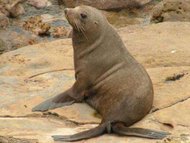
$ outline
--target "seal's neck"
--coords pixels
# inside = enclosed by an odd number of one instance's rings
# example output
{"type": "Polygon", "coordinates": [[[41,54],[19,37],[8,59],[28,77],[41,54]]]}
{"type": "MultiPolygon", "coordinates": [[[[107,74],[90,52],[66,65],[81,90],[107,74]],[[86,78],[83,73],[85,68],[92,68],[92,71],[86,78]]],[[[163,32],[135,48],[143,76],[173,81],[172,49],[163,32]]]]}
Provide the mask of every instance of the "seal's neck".
{"type": "Polygon", "coordinates": [[[99,41],[101,40],[98,40],[105,36],[105,34],[107,30],[109,27],[109,25],[103,28],[103,26],[98,27],[98,29],[94,30],[89,30],[89,31],[87,30],[83,33],[74,29],[73,30],[72,38],[73,46],[74,50],[79,50],[81,51],[86,50],[87,47],[90,47],[99,41]]]}
{"type": "Polygon", "coordinates": [[[79,32],[74,29],[73,30],[72,36],[73,48],[74,48],[78,46],[87,42],[87,38],[85,37],[83,33],[79,32]]]}

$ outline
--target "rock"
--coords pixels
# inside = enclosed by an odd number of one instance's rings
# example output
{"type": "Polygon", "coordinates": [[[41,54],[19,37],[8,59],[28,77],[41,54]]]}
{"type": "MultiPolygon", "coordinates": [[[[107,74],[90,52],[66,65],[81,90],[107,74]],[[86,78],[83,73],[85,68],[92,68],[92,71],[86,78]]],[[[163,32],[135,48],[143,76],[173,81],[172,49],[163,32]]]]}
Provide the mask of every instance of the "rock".
{"type": "Polygon", "coordinates": [[[20,3],[16,5],[10,9],[9,10],[10,15],[9,13],[10,17],[15,18],[19,16],[24,14],[25,12],[24,7],[23,9],[22,3],[21,5],[20,3]]]}
{"type": "Polygon", "coordinates": [[[190,21],[190,0],[163,0],[161,3],[154,7],[152,16],[151,21],[156,23],[160,22],[169,21],[190,21]]]}
{"type": "Polygon", "coordinates": [[[87,5],[95,7],[99,9],[110,10],[116,9],[131,8],[138,8],[142,5],[147,3],[151,1],[149,0],[140,0],[142,1],[136,0],[118,0],[120,1],[112,0],[95,0],[91,1],[87,0],[62,0],[62,3],[68,7],[75,7],[79,5],[87,5]]]}
{"type": "Polygon", "coordinates": [[[4,53],[7,49],[8,49],[6,44],[4,40],[0,39],[0,54],[4,53]]]}
{"type": "Polygon", "coordinates": [[[25,29],[26,30],[30,31],[37,35],[42,36],[46,35],[49,36],[50,34],[49,29],[50,31],[51,26],[47,23],[43,22],[41,16],[34,16],[36,17],[31,17],[26,21],[25,22],[23,25],[23,26],[25,29]]]}
{"type": "Polygon", "coordinates": [[[187,41],[190,41],[189,32],[190,23],[188,22],[184,23],[178,22],[165,22],[161,24],[153,24],[149,26],[127,26],[129,27],[119,29],[119,32],[123,40],[128,48],[136,58],[139,61],[147,68],[166,67],[171,67],[188,66],[190,65],[190,61],[186,60],[190,58],[189,52],[190,54],[189,42],[187,41]],[[135,43],[134,41],[135,38],[135,43]],[[138,53],[140,52],[141,54],[138,53]]]}
{"type": "Polygon", "coordinates": [[[37,143],[39,142],[35,140],[23,139],[16,139],[18,138],[8,137],[0,136],[0,143],[37,143]]]}
{"type": "Polygon", "coordinates": [[[0,12],[0,29],[5,28],[9,26],[9,20],[6,15],[0,12]]]}
{"type": "Polygon", "coordinates": [[[3,51],[5,52],[17,49],[24,46],[28,45],[32,45],[38,42],[39,42],[36,35],[34,34],[29,33],[28,31],[24,31],[24,29],[22,32],[18,31],[22,29],[19,27],[15,27],[17,28],[13,31],[8,28],[6,29],[1,30],[0,33],[1,40],[5,42],[3,42],[5,46],[6,47],[3,47],[4,50],[3,51]]]}
{"type": "MultiPolygon", "coordinates": [[[[31,108],[45,100],[62,92],[71,86],[74,81],[73,58],[73,52],[71,44],[71,39],[65,39],[63,40],[58,40],[25,47],[9,52],[5,53],[0,56],[0,128],[0,135],[5,136],[12,136],[15,138],[38,139],[40,143],[54,143],[50,135],[62,135],[72,134],[95,127],[100,121],[100,116],[86,104],[78,104],[53,110],[43,113],[32,113],[31,108]]],[[[189,33],[190,29],[190,23],[186,22],[163,22],[165,23],[154,24],[146,26],[129,26],[118,30],[118,31],[131,54],[141,63],[145,66],[153,82],[155,94],[154,105],[154,110],[142,120],[135,124],[134,127],[140,127],[170,132],[172,135],[165,140],[159,141],[133,137],[122,137],[115,135],[106,135],[80,142],[91,143],[106,142],[135,143],[166,143],[170,141],[176,141],[180,142],[184,141],[189,142],[190,140],[189,136],[190,132],[189,124],[190,116],[189,110],[190,100],[189,90],[190,88],[190,61],[186,60],[190,58],[190,52],[189,45],[190,37],[189,33]],[[177,80],[166,80],[177,75],[183,75],[177,80]]]]}
{"type": "Polygon", "coordinates": [[[30,17],[27,21],[25,21],[23,25],[24,29],[33,33],[40,36],[50,36],[50,35],[54,38],[68,37],[70,29],[69,31],[69,29],[64,27],[65,26],[57,26],[55,27],[50,25],[49,23],[52,22],[53,24],[54,17],[50,15],[46,14],[45,14],[41,16],[30,17]]]}
{"type": "Polygon", "coordinates": [[[5,14],[3,15],[9,16],[9,12],[6,10],[5,5],[5,4],[0,1],[0,13],[5,14]]]}
{"type": "Polygon", "coordinates": [[[44,8],[50,5],[50,2],[47,0],[39,0],[41,1],[37,0],[30,0],[26,1],[29,2],[27,3],[39,9],[42,8],[44,8]]]}
{"type": "Polygon", "coordinates": [[[67,37],[69,37],[69,32],[71,32],[64,27],[56,27],[54,28],[53,28],[51,33],[54,38],[67,37]]]}
{"type": "MultiPolygon", "coordinates": [[[[49,116],[43,117],[38,116],[36,117],[27,117],[29,118],[22,117],[24,118],[20,117],[16,118],[17,117],[12,118],[12,119],[8,117],[0,118],[0,132],[1,136],[5,136],[4,137],[4,140],[7,140],[7,136],[13,137],[17,139],[14,140],[19,140],[21,141],[25,139],[25,140],[29,140],[26,143],[54,143],[52,137],[51,139],[51,135],[59,133],[60,134],[64,133],[63,132],[62,127],[66,127],[69,126],[73,128],[76,128],[76,125],[69,123],[66,124],[66,121],[61,121],[59,118],[57,119],[53,117],[49,116]]],[[[71,128],[70,130],[65,128],[65,132],[66,131],[70,133],[71,132],[71,128]]],[[[26,142],[16,142],[19,143],[24,143],[26,142]]],[[[77,129],[72,129],[72,131],[76,130],[77,129]]],[[[10,143],[15,143],[13,142],[7,142],[10,143]]]]}
{"type": "Polygon", "coordinates": [[[190,109],[190,98],[187,98],[187,99],[183,101],[179,101],[166,108],[154,113],[155,114],[153,114],[155,118],[159,119],[160,122],[165,123],[169,125],[173,128],[175,129],[178,126],[190,127],[190,121],[189,123],[190,118],[189,113],[190,115],[190,110],[186,110],[186,109],[190,109]],[[181,120],[181,118],[180,114],[183,115],[183,120],[181,120]],[[175,118],[174,116],[175,114],[175,118]]]}
{"type": "Polygon", "coordinates": [[[1,12],[2,12],[6,15],[10,17],[15,18],[25,13],[25,11],[22,5],[22,3],[26,0],[13,0],[5,1],[7,0],[3,0],[0,2],[1,4],[1,9],[0,7],[1,12]]]}

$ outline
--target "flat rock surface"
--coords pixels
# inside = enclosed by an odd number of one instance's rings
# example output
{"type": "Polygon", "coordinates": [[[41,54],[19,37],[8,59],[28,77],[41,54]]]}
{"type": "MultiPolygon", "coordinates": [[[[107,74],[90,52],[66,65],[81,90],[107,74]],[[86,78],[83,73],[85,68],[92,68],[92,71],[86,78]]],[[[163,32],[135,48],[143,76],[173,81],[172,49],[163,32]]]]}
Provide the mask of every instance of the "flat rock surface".
{"type": "MultiPolygon", "coordinates": [[[[74,81],[73,60],[73,53],[71,43],[71,39],[66,39],[47,43],[43,43],[35,45],[24,47],[17,50],[6,53],[0,56],[0,133],[1,136],[9,136],[20,139],[37,140],[41,143],[54,143],[50,135],[72,134],[95,127],[101,121],[101,117],[91,108],[85,104],[78,104],[49,111],[45,113],[32,113],[30,109],[46,99],[64,91],[72,85],[74,81]]],[[[105,143],[132,143],[183,142],[190,142],[190,79],[190,51],[190,47],[189,43],[190,39],[190,23],[186,22],[167,22],[163,23],[144,26],[130,26],[118,30],[129,51],[137,60],[145,66],[153,82],[155,94],[153,111],[134,126],[170,132],[172,134],[168,139],[160,141],[131,137],[119,137],[115,135],[105,135],[85,141],[79,141],[82,143],[97,143],[101,142],[105,143]]]]}

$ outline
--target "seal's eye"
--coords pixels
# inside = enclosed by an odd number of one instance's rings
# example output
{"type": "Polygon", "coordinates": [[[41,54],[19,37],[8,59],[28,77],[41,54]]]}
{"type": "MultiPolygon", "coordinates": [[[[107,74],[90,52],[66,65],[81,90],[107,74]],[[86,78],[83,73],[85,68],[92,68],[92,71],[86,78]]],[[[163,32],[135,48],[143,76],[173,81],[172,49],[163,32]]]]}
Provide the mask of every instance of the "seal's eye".
{"type": "Polygon", "coordinates": [[[80,14],[83,19],[87,18],[87,15],[83,13],[80,14]]]}

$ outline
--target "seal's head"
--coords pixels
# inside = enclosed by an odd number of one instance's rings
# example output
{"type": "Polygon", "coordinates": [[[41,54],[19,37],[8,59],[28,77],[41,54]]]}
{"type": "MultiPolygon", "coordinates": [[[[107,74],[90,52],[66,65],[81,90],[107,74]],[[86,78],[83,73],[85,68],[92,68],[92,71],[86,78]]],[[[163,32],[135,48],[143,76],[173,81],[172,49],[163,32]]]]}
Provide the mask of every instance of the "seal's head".
{"type": "Polygon", "coordinates": [[[65,11],[65,15],[69,23],[70,23],[73,28],[73,32],[78,34],[82,34],[80,35],[83,36],[87,39],[91,38],[93,34],[93,38],[98,38],[96,37],[100,36],[101,32],[105,26],[102,25],[105,25],[105,21],[107,22],[106,18],[104,17],[100,11],[92,7],[88,6],[77,6],[79,7],[71,8],[66,8],[65,11]]]}

